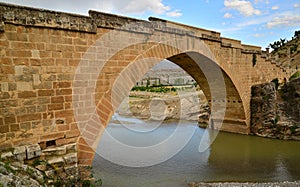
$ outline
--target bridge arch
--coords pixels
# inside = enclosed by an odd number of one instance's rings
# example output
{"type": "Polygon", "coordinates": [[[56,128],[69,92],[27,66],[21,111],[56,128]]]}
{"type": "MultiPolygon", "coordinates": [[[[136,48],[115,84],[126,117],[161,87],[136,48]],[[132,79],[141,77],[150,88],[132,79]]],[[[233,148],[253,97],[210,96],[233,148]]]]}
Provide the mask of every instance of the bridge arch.
{"type": "MultiPolygon", "coordinates": [[[[86,16],[43,10],[0,3],[0,34],[1,40],[0,77],[1,81],[0,92],[0,135],[0,150],[21,146],[25,146],[34,144],[44,150],[50,147],[65,147],[72,144],[72,151],[77,153],[81,165],[91,165],[95,147],[111,113],[121,98],[113,96],[123,92],[124,82],[115,80],[122,79],[132,84],[137,77],[136,70],[145,71],[164,59],[168,59],[178,64],[193,76],[195,69],[192,62],[196,59],[208,60],[214,63],[200,63],[204,69],[213,66],[219,67],[225,81],[227,99],[231,102],[221,102],[217,99],[211,99],[213,106],[226,103],[225,119],[222,128],[239,133],[244,133],[250,125],[250,108],[251,86],[271,81],[275,78],[282,79],[290,76],[293,71],[278,66],[272,59],[257,46],[244,45],[238,40],[221,37],[221,33],[156,18],[151,18],[147,21],[92,11],[86,16]],[[240,122],[245,125],[226,125],[226,119],[237,119],[236,123],[240,122]],[[230,117],[230,110],[240,111],[240,116],[235,114],[230,117]],[[111,89],[119,84],[123,86],[118,89],[111,89]],[[256,65],[252,65],[255,55],[256,65]]],[[[208,81],[212,86],[214,81],[208,81]]]]}
{"type": "MultiPolygon", "coordinates": [[[[124,98],[128,96],[131,89],[142,76],[151,68],[165,59],[167,59],[178,65],[194,78],[203,89],[205,96],[208,98],[216,128],[226,130],[234,128],[245,133],[247,128],[243,101],[233,81],[216,59],[210,49],[202,40],[188,36],[173,39],[161,40],[165,37],[160,35],[160,37],[146,42],[143,40],[131,44],[120,45],[118,50],[114,51],[111,56],[108,56],[107,61],[98,61],[97,58],[90,58],[92,54],[97,54],[97,51],[106,50],[99,46],[93,47],[85,54],[89,57],[82,61],[82,66],[79,65],[78,73],[84,71],[85,65],[89,64],[89,70],[97,70],[90,76],[93,80],[86,81],[87,85],[94,83],[90,86],[82,87],[78,90],[74,89],[74,95],[80,98],[76,106],[76,98],[73,102],[75,107],[75,115],[81,134],[78,144],[79,153],[78,154],[80,164],[91,164],[102,133],[114,112],[122,102],[124,98]],[[83,111],[82,106],[90,106],[91,106],[83,111]],[[92,94],[88,93],[94,88],[95,92],[92,94]],[[234,121],[234,117],[240,120],[234,121]],[[226,121],[227,125],[223,125],[226,121]]],[[[84,82],[87,77],[76,76],[74,85],[84,82]]],[[[137,38],[145,39],[139,35],[137,38]]],[[[136,35],[136,33],[130,33],[130,35],[136,35]]]]}

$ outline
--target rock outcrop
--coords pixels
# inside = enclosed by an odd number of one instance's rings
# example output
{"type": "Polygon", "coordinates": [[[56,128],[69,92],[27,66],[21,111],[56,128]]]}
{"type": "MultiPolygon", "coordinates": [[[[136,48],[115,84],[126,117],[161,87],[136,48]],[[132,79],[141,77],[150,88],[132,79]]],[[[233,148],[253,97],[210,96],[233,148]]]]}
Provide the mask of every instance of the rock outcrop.
{"type": "Polygon", "coordinates": [[[280,87],[276,91],[276,86],[273,82],[254,86],[252,88],[251,111],[251,133],[260,136],[272,138],[285,139],[289,139],[300,140],[300,78],[299,78],[286,83],[280,87]]]}

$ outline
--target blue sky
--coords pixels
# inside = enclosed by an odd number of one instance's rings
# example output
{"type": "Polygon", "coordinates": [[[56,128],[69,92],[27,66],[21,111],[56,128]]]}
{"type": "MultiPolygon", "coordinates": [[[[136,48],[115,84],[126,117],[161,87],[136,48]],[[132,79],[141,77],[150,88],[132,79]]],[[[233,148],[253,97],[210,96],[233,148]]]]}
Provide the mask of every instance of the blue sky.
{"type": "Polygon", "coordinates": [[[190,0],[186,1],[180,0],[50,0],[0,0],[0,2],[4,2],[61,11],[87,15],[89,9],[112,13],[147,20],[149,16],[157,17],[203,28],[221,32],[221,36],[240,40],[245,44],[257,45],[265,48],[272,42],[276,41],[283,37],[290,40],[296,30],[300,30],[300,0],[190,0]]]}

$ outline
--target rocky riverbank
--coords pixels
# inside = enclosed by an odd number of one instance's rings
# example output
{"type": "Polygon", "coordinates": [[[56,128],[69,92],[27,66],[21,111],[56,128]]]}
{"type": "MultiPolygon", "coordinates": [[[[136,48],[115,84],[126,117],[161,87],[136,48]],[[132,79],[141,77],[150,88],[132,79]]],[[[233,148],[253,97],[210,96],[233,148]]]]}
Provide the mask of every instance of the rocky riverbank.
{"type": "Polygon", "coordinates": [[[257,85],[252,87],[251,112],[251,133],[259,136],[271,138],[284,139],[300,140],[300,78],[297,78],[286,83],[278,87],[274,82],[257,85]]]}
{"type": "MultiPolygon", "coordinates": [[[[9,149],[0,151],[0,187],[5,186],[5,187],[16,186],[16,187],[23,186],[34,186],[32,187],[41,186],[80,186],[83,184],[93,184],[94,180],[91,175],[91,168],[84,166],[78,166],[77,146],[75,142],[57,147],[49,145],[44,145],[34,144],[27,146],[19,146],[9,149]]],[[[101,185],[101,180],[97,182],[101,185]]]]}
{"type": "Polygon", "coordinates": [[[180,92],[157,93],[151,92],[144,92],[138,91],[136,92],[131,92],[130,97],[121,104],[117,111],[118,115],[129,116],[133,116],[137,118],[143,119],[160,120],[177,119],[188,120],[199,120],[199,116],[209,115],[209,108],[204,95],[202,91],[180,92]]]}
{"type": "Polygon", "coordinates": [[[300,185],[300,181],[291,182],[285,181],[283,182],[278,182],[260,183],[240,183],[236,182],[214,183],[193,183],[189,184],[189,187],[299,187],[300,185]]]}

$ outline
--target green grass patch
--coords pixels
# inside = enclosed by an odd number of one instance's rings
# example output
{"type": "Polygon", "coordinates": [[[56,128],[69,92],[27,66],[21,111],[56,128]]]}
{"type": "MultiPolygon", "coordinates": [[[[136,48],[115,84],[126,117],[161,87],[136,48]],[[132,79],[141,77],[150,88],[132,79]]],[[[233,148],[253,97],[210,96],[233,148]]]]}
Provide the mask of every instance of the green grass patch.
{"type": "Polygon", "coordinates": [[[289,79],[289,81],[293,80],[299,77],[300,77],[300,72],[298,71],[296,72],[292,75],[291,76],[289,79]]]}

